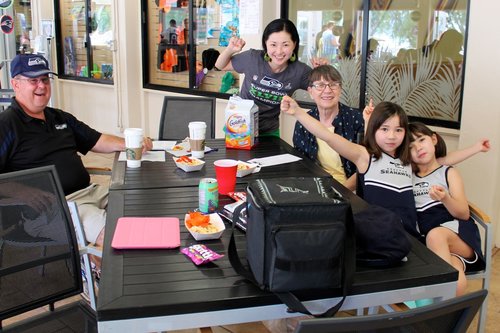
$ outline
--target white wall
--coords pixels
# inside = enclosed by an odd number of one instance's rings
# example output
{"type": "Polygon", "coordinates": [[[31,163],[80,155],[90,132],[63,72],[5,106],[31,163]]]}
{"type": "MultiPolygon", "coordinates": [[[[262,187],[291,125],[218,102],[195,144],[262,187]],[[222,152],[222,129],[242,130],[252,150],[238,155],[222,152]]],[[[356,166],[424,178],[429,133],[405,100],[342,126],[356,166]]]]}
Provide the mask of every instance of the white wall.
{"type": "MultiPolygon", "coordinates": [[[[459,168],[463,176],[468,198],[488,213],[494,222],[498,221],[500,214],[500,175],[499,171],[500,157],[499,145],[500,141],[500,108],[498,103],[499,97],[498,91],[500,74],[500,66],[496,63],[500,57],[500,43],[496,42],[500,24],[497,16],[500,11],[500,2],[493,0],[472,1],[471,5],[465,77],[464,100],[459,146],[465,147],[475,142],[481,137],[491,138],[492,150],[487,154],[483,154],[460,164],[459,168]]],[[[496,245],[500,247],[500,229],[497,228],[495,240],[496,245]]]]}
{"type": "MultiPolygon", "coordinates": [[[[500,156],[498,148],[500,136],[500,117],[497,88],[500,75],[500,67],[496,62],[500,57],[500,43],[496,42],[496,32],[500,30],[500,22],[496,16],[500,11],[500,2],[493,0],[472,1],[466,65],[462,122],[461,131],[444,131],[445,137],[450,150],[471,145],[481,137],[490,137],[493,148],[490,153],[480,155],[460,164],[459,168],[463,176],[469,199],[477,204],[496,221],[500,215],[500,179],[499,172],[500,156]]],[[[115,7],[117,46],[115,70],[116,76],[114,88],[96,84],[83,84],[70,81],[59,82],[59,97],[55,102],[57,106],[72,113],[101,131],[116,133],[123,127],[138,126],[145,128],[147,134],[153,137],[157,136],[163,96],[171,93],[143,89],[141,72],[142,68],[140,28],[140,1],[126,1],[114,0],[115,7]]],[[[267,0],[260,3],[264,17],[261,23],[265,26],[272,18],[279,17],[279,0],[267,0]]],[[[217,137],[222,137],[222,121],[226,100],[217,100],[217,137]]],[[[282,119],[282,136],[290,143],[294,123],[289,119],[282,119]]],[[[32,6],[44,6],[44,11],[35,11],[43,16],[52,5],[52,0],[32,1],[32,6]]],[[[246,36],[249,46],[260,48],[260,35],[246,36]]],[[[500,230],[496,236],[496,244],[500,247],[500,230]]]]}
{"type": "Polygon", "coordinates": [[[54,102],[55,106],[63,109],[76,115],[82,121],[90,125],[97,130],[116,134],[121,133],[117,130],[119,122],[116,101],[115,92],[115,88],[111,85],[99,85],[83,82],[77,82],[70,80],[58,80],[58,102],[54,102]],[[79,110],[78,114],[73,110],[79,110]]]}

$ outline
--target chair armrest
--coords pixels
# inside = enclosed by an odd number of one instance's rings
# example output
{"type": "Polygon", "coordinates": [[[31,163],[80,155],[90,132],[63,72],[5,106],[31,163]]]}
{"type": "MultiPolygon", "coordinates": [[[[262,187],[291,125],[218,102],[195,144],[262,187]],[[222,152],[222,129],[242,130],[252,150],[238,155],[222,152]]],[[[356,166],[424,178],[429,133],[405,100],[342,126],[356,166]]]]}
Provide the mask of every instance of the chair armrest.
{"type": "Polygon", "coordinates": [[[87,253],[97,256],[102,258],[102,248],[94,245],[88,244],[87,247],[87,253]]]}
{"type": "Polygon", "coordinates": [[[105,167],[97,167],[88,166],[86,167],[87,171],[91,174],[104,175],[111,175],[111,168],[105,167]]]}
{"type": "Polygon", "coordinates": [[[478,217],[482,222],[489,223],[491,222],[490,217],[477,206],[471,202],[470,201],[468,202],[469,206],[470,212],[478,217]]]}
{"type": "Polygon", "coordinates": [[[102,248],[92,245],[88,244],[88,245],[84,247],[80,247],[79,250],[80,255],[87,254],[93,255],[97,257],[101,257],[102,259],[102,248]]]}

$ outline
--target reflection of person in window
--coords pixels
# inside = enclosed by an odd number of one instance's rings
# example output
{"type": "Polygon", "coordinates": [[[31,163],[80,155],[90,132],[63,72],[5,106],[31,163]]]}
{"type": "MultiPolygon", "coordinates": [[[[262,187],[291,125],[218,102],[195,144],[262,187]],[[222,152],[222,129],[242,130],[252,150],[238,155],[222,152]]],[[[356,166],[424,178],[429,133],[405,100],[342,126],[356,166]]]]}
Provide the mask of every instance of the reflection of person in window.
{"type": "Polygon", "coordinates": [[[159,56],[158,62],[159,64],[159,69],[168,72],[177,72],[187,70],[187,62],[184,33],[183,29],[177,27],[176,19],[171,19],[169,22],[169,27],[162,32],[160,45],[158,50],[159,56]],[[181,33],[183,37],[180,37],[181,33]]]}
{"type": "Polygon", "coordinates": [[[327,28],[327,25],[323,25],[321,31],[318,32],[315,37],[315,53],[317,56],[321,56],[322,51],[321,48],[321,39],[324,32],[327,28]]]}
{"type": "Polygon", "coordinates": [[[434,49],[437,55],[442,57],[442,61],[448,61],[445,59],[449,59],[455,62],[461,62],[463,58],[462,54],[460,54],[463,45],[464,39],[463,35],[459,32],[453,29],[451,29],[444,32],[441,36],[436,45],[434,49]]]}
{"type": "Polygon", "coordinates": [[[182,45],[187,44],[188,40],[188,32],[189,22],[187,18],[186,17],[183,21],[183,25],[182,27],[178,27],[177,32],[177,41],[179,45],[182,45]]]}
{"type": "Polygon", "coordinates": [[[327,25],[327,29],[323,32],[321,39],[322,45],[322,54],[321,56],[328,59],[328,60],[332,60],[337,56],[338,42],[336,37],[333,33],[334,23],[330,21],[327,25]]]}
{"type": "Polygon", "coordinates": [[[169,22],[169,27],[162,32],[161,35],[162,42],[164,42],[167,44],[177,44],[177,29],[176,20],[172,18],[169,22]]]}
{"type": "Polygon", "coordinates": [[[351,58],[354,56],[355,50],[355,44],[354,39],[352,33],[348,32],[344,32],[339,38],[339,57],[342,59],[351,58]]]}
{"type": "Polygon", "coordinates": [[[375,55],[377,51],[379,44],[379,43],[376,39],[372,38],[371,37],[368,41],[368,50],[367,57],[368,59],[372,59],[375,55]]]}

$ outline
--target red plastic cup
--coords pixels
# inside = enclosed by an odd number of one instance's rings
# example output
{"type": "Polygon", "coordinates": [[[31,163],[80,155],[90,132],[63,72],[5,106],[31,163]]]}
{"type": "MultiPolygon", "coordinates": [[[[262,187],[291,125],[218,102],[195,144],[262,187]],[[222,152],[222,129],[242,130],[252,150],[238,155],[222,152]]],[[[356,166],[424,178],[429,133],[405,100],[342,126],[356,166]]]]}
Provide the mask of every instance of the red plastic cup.
{"type": "Polygon", "coordinates": [[[235,188],[236,181],[237,167],[238,161],[230,159],[223,159],[214,161],[215,172],[218,185],[219,194],[227,195],[230,192],[234,192],[235,188]]]}

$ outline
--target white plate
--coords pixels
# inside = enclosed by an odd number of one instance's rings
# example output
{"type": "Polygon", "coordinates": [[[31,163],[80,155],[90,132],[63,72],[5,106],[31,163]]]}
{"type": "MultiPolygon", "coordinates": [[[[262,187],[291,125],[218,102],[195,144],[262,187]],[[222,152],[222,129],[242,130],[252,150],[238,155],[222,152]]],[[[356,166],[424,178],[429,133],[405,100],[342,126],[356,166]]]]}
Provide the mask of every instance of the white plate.
{"type": "Polygon", "coordinates": [[[248,168],[244,169],[238,169],[237,172],[237,177],[243,177],[258,171],[257,169],[258,165],[256,164],[246,162],[242,161],[238,161],[238,165],[244,165],[248,168]]]}
{"type": "Polygon", "coordinates": [[[205,163],[203,160],[191,157],[189,157],[190,159],[199,163],[199,164],[194,165],[190,165],[183,162],[176,161],[180,159],[180,157],[173,157],[173,159],[177,167],[181,169],[186,172],[198,171],[202,169],[204,167],[205,163]]]}
{"type": "MultiPolygon", "coordinates": [[[[171,149],[167,149],[166,152],[178,157],[181,156],[190,155],[191,153],[190,145],[189,141],[183,141],[173,146],[172,147],[171,149]]],[[[206,153],[212,150],[210,147],[206,146],[205,146],[204,152],[206,153]]]]}
{"type": "Polygon", "coordinates": [[[197,241],[204,240],[219,239],[223,233],[225,229],[225,226],[220,216],[216,213],[208,214],[209,218],[210,216],[210,223],[216,227],[218,231],[214,233],[206,234],[204,234],[193,231],[189,228],[188,227],[186,223],[187,222],[189,218],[189,214],[186,214],[184,220],[185,226],[191,234],[197,241]]]}

